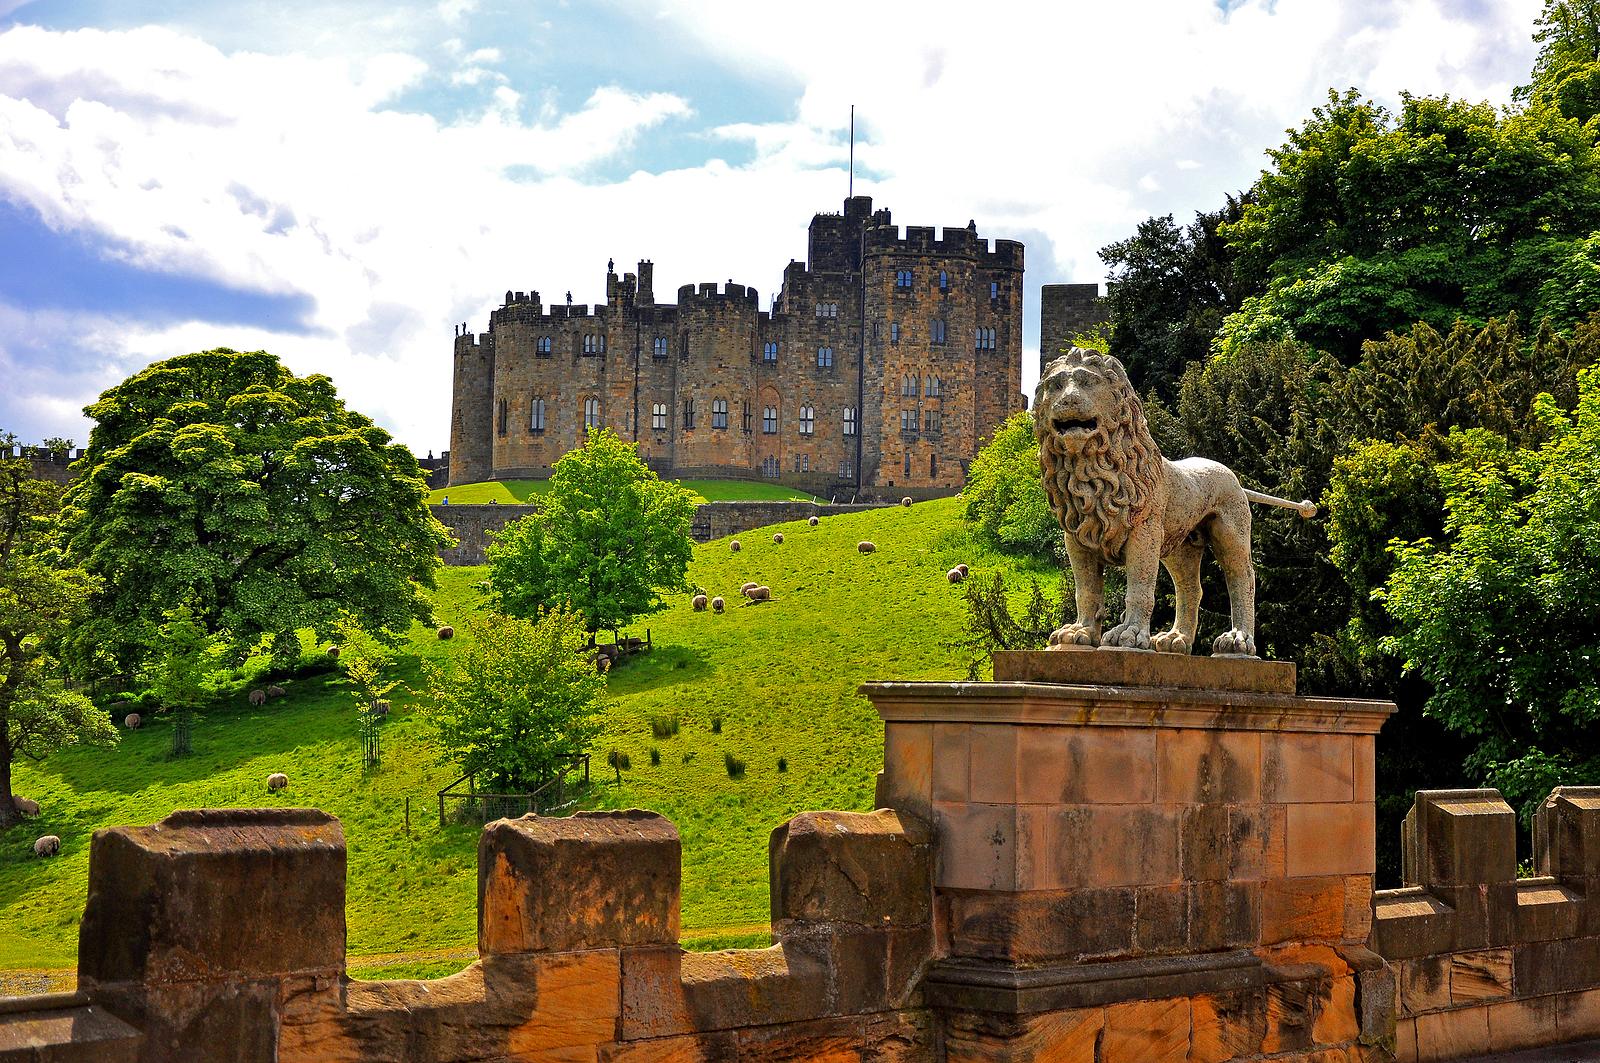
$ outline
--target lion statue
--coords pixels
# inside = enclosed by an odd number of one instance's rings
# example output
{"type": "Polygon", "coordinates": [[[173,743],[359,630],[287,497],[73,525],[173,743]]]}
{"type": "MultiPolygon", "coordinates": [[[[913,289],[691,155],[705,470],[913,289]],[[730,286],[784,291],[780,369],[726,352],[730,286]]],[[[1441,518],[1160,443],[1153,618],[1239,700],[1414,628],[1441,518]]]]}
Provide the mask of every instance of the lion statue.
{"type": "Polygon", "coordinates": [[[1051,634],[1049,649],[1103,646],[1188,653],[1194,648],[1201,595],[1200,563],[1207,544],[1221,565],[1228,589],[1232,626],[1213,641],[1213,654],[1255,656],[1255,574],[1251,554],[1251,501],[1289,507],[1309,518],[1317,507],[1246,490],[1227,466],[1199,457],[1174,462],[1164,458],[1149,431],[1142,405],[1118,359],[1076,347],[1046,366],[1037,387],[1033,413],[1046,495],[1061,526],[1075,584],[1077,618],[1051,634]],[[1122,565],[1126,574],[1126,608],[1121,622],[1102,633],[1104,567],[1122,565]],[[1151,635],[1158,565],[1165,565],[1175,587],[1176,617],[1173,629],[1151,635]]]}

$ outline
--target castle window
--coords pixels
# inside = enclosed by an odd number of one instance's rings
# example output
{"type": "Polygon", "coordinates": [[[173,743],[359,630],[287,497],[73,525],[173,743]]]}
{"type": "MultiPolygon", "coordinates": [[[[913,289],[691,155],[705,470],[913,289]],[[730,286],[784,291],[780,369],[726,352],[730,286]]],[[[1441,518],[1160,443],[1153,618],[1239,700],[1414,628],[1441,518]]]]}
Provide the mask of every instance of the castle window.
{"type": "Polygon", "coordinates": [[[498,401],[497,416],[497,434],[503,437],[507,435],[508,423],[508,401],[503,398],[498,401]]]}
{"type": "Polygon", "coordinates": [[[928,397],[942,397],[942,380],[936,375],[927,378],[925,392],[928,397]]]}
{"type": "Polygon", "coordinates": [[[663,430],[667,428],[667,404],[658,402],[652,404],[652,428],[656,430],[663,430]]]}
{"type": "Polygon", "coordinates": [[[583,337],[583,354],[594,354],[603,353],[604,349],[604,339],[603,335],[587,334],[583,337]]]}
{"type": "Polygon", "coordinates": [[[817,368],[831,368],[833,365],[833,348],[828,346],[822,346],[817,349],[817,368]]]}
{"type": "Polygon", "coordinates": [[[856,435],[857,429],[857,411],[855,407],[845,407],[843,413],[843,434],[846,436],[852,436],[856,435]]]}
{"type": "Polygon", "coordinates": [[[800,460],[800,471],[803,473],[809,473],[809,454],[802,454],[800,460]]]}
{"type": "Polygon", "coordinates": [[[746,434],[750,434],[753,430],[753,415],[752,408],[749,401],[742,402],[742,431],[746,434]]]}
{"type": "Polygon", "coordinates": [[[937,476],[937,458],[936,454],[930,454],[929,467],[929,475],[931,479],[937,476]]]}
{"type": "Polygon", "coordinates": [[[763,434],[776,434],[778,430],[778,422],[777,407],[768,405],[763,407],[763,434]]]}
{"type": "Polygon", "coordinates": [[[999,285],[997,281],[991,281],[990,286],[990,298],[992,303],[998,302],[999,298],[999,285]]]}
{"type": "Polygon", "coordinates": [[[654,337],[652,354],[655,359],[666,359],[669,355],[669,342],[667,337],[662,336],[654,337]]]}
{"type": "Polygon", "coordinates": [[[902,433],[913,434],[917,432],[918,426],[918,418],[917,411],[913,409],[906,409],[901,411],[901,429],[902,433]]]}
{"type": "Polygon", "coordinates": [[[845,480],[851,479],[853,475],[853,470],[852,463],[848,458],[840,461],[839,470],[839,475],[840,479],[845,480]]]}
{"type": "Polygon", "coordinates": [[[913,285],[913,274],[911,270],[907,269],[903,269],[896,272],[896,288],[900,290],[910,290],[913,285]]]}
{"type": "Polygon", "coordinates": [[[911,474],[911,453],[908,449],[904,455],[904,475],[909,478],[911,474]]]}
{"type": "Polygon", "coordinates": [[[801,435],[809,435],[813,434],[815,417],[814,407],[807,405],[800,407],[800,413],[799,417],[800,431],[801,435]]]}
{"type": "Polygon", "coordinates": [[[943,319],[933,319],[930,328],[930,340],[932,344],[939,345],[943,345],[946,341],[946,321],[943,319]]]}
{"type": "Polygon", "coordinates": [[[910,376],[903,376],[901,383],[900,393],[902,397],[915,397],[917,393],[917,389],[918,383],[917,378],[910,376]]]}
{"type": "Polygon", "coordinates": [[[764,344],[763,355],[763,361],[767,363],[776,363],[778,355],[778,342],[768,342],[764,344]]]}
{"type": "Polygon", "coordinates": [[[940,292],[948,292],[949,288],[948,272],[940,269],[938,281],[940,292]]]}
{"type": "Polygon", "coordinates": [[[585,429],[601,427],[600,399],[596,398],[587,398],[584,404],[584,425],[585,429]]]}
{"type": "Polygon", "coordinates": [[[717,399],[713,401],[712,414],[712,429],[726,429],[728,425],[728,402],[724,399],[717,399]]]}
{"type": "Polygon", "coordinates": [[[545,401],[541,398],[533,398],[530,405],[530,419],[529,426],[531,432],[542,433],[545,429],[545,401]]]}
{"type": "Polygon", "coordinates": [[[761,465],[762,476],[776,479],[780,473],[778,457],[770,456],[763,459],[761,465]]]}
{"type": "Polygon", "coordinates": [[[694,400],[691,398],[684,401],[682,425],[684,429],[691,430],[695,427],[694,422],[695,415],[694,404],[694,400]]]}
{"type": "Polygon", "coordinates": [[[553,342],[551,336],[542,336],[538,339],[536,350],[537,355],[547,357],[552,354],[553,342]]]}
{"type": "Polygon", "coordinates": [[[926,432],[931,433],[939,433],[942,429],[942,415],[940,411],[930,409],[924,412],[924,427],[926,432]]]}
{"type": "Polygon", "coordinates": [[[838,304],[834,303],[818,303],[815,307],[816,318],[838,318],[838,304]]]}
{"type": "Polygon", "coordinates": [[[890,326],[890,340],[891,344],[898,344],[900,340],[900,326],[898,322],[893,322],[890,326]]]}
{"type": "Polygon", "coordinates": [[[996,345],[996,333],[993,327],[981,327],[976,330],[976,350],[994,350],[996,345]]]}

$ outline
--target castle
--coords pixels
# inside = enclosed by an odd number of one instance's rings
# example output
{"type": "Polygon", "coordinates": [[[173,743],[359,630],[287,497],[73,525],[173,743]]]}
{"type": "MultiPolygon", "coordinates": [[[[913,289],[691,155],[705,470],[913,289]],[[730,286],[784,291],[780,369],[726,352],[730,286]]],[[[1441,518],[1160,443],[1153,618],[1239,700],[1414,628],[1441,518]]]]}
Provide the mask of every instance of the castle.
{"type": "Polygon", "coordinates": [[[655,302],[652,261],[620,277],[608,266],[604,306],[543,305],[538,292],[509,291],[482,335],[459,328],[454,349],[450,484],[544,475],[590,426],[608,427],[638,444],[641,455],[657,472],[682,477],[764,477],[824,496],[874,491],[943,494],[963,486],[969,461],[1004,418],[1024,405],[1020,390],[1023,248],[1017,241],[981,239],[973,222],[964,228],[907,227],[904,236],[869,196],[847,198],[842,214],[816,214],[810,223],[808,262],[790,261],[770,312],[759,310],[757,290],[732,282],[680,286],[676,305],[655,302]]]}

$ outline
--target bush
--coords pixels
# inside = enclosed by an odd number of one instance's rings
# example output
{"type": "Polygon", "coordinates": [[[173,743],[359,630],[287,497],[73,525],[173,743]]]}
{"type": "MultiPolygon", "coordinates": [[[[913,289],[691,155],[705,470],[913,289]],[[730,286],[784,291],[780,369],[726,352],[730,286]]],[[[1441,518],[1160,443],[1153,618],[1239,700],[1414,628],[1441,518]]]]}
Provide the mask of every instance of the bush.
{"type": "Polygon", "coordinates": [[[650,729],[653,737],[658,740],[662,740],[678,735],[680,728],[680,721],[678,715],[657,715],[653,714],[648,717],[650,729]]]}
{"type": "Polygon", "coordinates": [[[777,761],[777,771],[782,773],[787,771],[787,762],[785,757],[779,757],[777,761]]]}
{"type": "Polygon", "coordinates": [[[659,766],[661,762],[661,754],[659,748],[655,747],[651,747],[649,753],[650,764],[653,766],[659,766]]]}
{"type": "Polygon", "coordinates": [[[1031,414],[1023,410],[1006,420],[973,460],[962,497],[966,505],[966,518],[975,524],[978,537],[996,547],[1049,560],[1059,560],[1063,550],[1063,532],[1045,496],[1031,414]]]}
{"type": "Polygon", "coordinates": [[[724,761],[726,772],[730,778],[742,778],[746,770],[746,762],[734,756],[730,753],[724,752],[724,761]]]}
{"type": "Polygon", "coordinates": [[[711,730],[713,734],[722,734],[722,728],[723,718],[720,714],[712,715],[711,722],[711,730]]]}

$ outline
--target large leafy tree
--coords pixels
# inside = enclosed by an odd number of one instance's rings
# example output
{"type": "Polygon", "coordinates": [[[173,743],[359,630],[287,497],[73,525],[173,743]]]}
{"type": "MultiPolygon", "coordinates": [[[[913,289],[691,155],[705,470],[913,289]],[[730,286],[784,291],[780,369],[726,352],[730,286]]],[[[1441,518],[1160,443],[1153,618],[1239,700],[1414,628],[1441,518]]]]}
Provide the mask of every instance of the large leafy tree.
{"type": "Polygon", "coordinates": [[[1006,420],[972,461],[962,495],[967,519],[975,524],[978,534],[994,546],[1049,559],[1063,557],[1063,533],[1044,492],[1040,468],[1039,449],[1030,412],[1018,412],[1006,420]]]}
{"type": "MultiPolygon", "coordinates": [[[[1530,317],[1539,304],[1542,287],[1556,265],[1583,251],[1579,246],[1600,224],[1600,156],[1592,129],[1548,106],[1530,106],[1510,112],[1444,97],[1405,97],[1397,114],[1351,92],[1331,94],[1271,157],[1272,165],[1256,183],[1238,221],[1221,226],[1243,284],[1262,289],[1223,325],[1223,340],[1297,338],[1349,361],[1359,354],[1361,341],[1423,321],[1445,329],[1460,315],[1479,321],[1514,311],[1530,317]]],[[[1566,308],[1572,318],[1585,317],[1599,305],[1566,308]]]]}
{"type": "Polygon", "coordinates": [[[326,636],[340,616],[351,612],[369,631],[394,636],[431,614],[427,594],[448,536],[424,503],[426,486],[413,456],[364,415],[347,409],[326,376],[297,377],[266,352],[241,353],[219,348],[160,361],[107,391],[86,411],[95,424],[64,510],[70,557],[100,581],[93,602],[94,619],[80,628],[74,644],[85,661],[104,649],[120,671],[135,668],[167,612],[187,602],[197,623],[241,648],[267,642],[281,661],[299,654],[298,630],[308,628],[326,636]]]}
{"type": "Polygon", "coordinates": [[[1584,122],[1600,112],[1600,4],[1593,0],[1546,0],[1534,37],[1541,47],[1534,66],[1531,83],[1518,88],[1513,95],[1522,102],[1556,107],[1562,114],[1584,122]]]}
{"type": "Polygon", "coordinates": [[[565,454],[554,466],[548,492],[541,497],[539,512],[509,525],[488,549],[490,589],[500,610],[526,618],[564,602],[581,615],[589,632],[616,629],[664,607],[663,593],[682,588],[693,545],[690,533],[694,511],[692,495],[679,484],[662,480],[638,458],[637,447],[605,429],[591,429],[583,445],[565,454]]]}
{"type": "Polygon", "coordinates": [[[84,572],[61,565],[54,522],[59,505],[59,488],[31,477],[29,462],[10,457],[15,438],[0,432],[0,829],[16,820],[12,788],[12,765],[17,758],[41,759],[60,748],[77,743],[112,744],[118,735],[108,718],[80,694],[65,689],[55,653],[61,638],[78,616],[94,584],[84,572]]]}
{"type": "Polygon", "coordinates": [[[1221,235],[1220,227],[1242,218],[1245,198],[1229,196],[1221,210],[1197,214],[1188,226],[1179,226],[1171,214],[1142,221],[1132,236],[1105,246],[1099,253],[1109,272],[1106,303],[1110,328],[1110,349],[1124,364],[1135,387],[1164,401],[1176,399],[1177,385],[1188,365],[1205,357],[1224,318],[1238,309],[1246,295],[1256,294],[1239,279],[1234,268],[1235,255],[1221,235]]]}
{"type": "Polygon", "coordinates": [[[458,650],[449,664],[424,663],[430,693],[420,710],[436,732],[442,747],[463,772],[479,775],[479,783],[506,792],[523,792],[546,780],[566,759],[584,753],[599,730],[598,720],[605,682],[596,672],[582,617],[557,608],[528,619],[489,612],[469,624],[469,637],[454,644],[458,650]]]}

